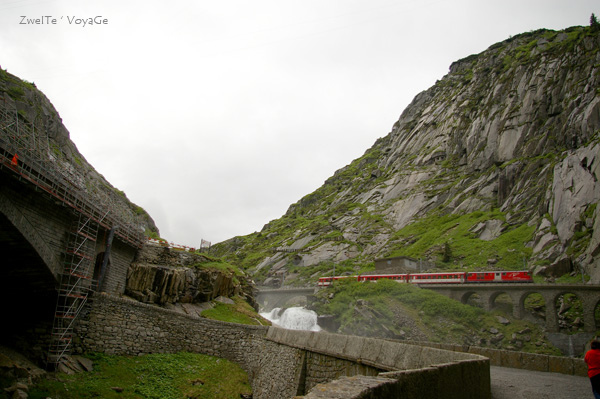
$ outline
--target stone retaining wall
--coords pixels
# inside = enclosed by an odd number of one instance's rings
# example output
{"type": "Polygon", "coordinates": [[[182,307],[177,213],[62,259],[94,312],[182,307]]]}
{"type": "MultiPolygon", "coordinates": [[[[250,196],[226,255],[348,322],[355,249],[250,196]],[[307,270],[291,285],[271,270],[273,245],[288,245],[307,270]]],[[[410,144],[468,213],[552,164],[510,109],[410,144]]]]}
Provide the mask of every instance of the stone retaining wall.
{"type": "Polygon", "coordinates": [[[577,358],[546,355],[496,349],[471,346],[466,346],[432,343],[415,342],[413,344],[453,351],[471,353],[481,355],[489,358],[491,365],[496,366],[505,367],[535,371],[550,372],[587,377],[587,366],[583,359],[577,358]]]}
{"type": "Polygon", "coordinates": [[[98,294],[92,299],[90,309],[77,327],[78,339],[75,346],[77,351],[94,351],[123,355],[137,355],[151,353],[172,353],[187,351],[222,357],[240,364],[248,372],[255,399],[288,398],[307,394],[306,398],[321,397],[335,398],[337,393],[348,388],[346,377],[361,378],[373,387],[378,396],[362,396],[364,392],[349,396],[349,390],[342,398],[385,397],[383,391],[395,395],[401,391],[404,398],[421,398],[426,391],[429,398],[490,398],[489,360],[474,354],[449,352],[441,349],[409,345],[403,343],[334,334],[287,330],[271,327],[241,325],[210,320],[183,314],[162,308],[104,294],[98,294]],[[312,396],[316,392],[329,392],[329,396],[312,396]],[[443,387],[439,395],[432,385],[443,387]],[[339,384],[337,389],[330,389],[328,384],[339,384]],[[466,381],[470,389],[463,389],[466,381]]]}
{"type": "Polygon", "coordinates": [[[298,331],[270,328],[265,339],[305,350],[311,355],[305,366],[307,375],[306,384],[308,393],[304,398],[393,398],[400,397],[404,399],[433,398],[490,398],[490,379],[488,359],[474,354],[455,352],[423,346],[409,345],[405,343],[319,332],[298,331]],[[319,381],[308,377],[318,370],[320,362],[315,360],[323,357],[334,359],[334,364],[322,376],[321,383],[312,389],[319,381]],[[342,367],[344,362],[348,363],[346,367],[342,367]]]}

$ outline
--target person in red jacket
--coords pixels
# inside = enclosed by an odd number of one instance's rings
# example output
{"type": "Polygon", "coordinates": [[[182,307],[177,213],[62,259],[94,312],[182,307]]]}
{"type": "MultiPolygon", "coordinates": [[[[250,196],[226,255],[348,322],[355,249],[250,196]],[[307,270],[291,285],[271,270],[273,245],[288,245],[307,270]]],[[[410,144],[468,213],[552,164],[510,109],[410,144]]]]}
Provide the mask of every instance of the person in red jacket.
{"type": "Polygon", "coordinates": [[[595,340],[591,342],[591,349],[585,355],[584,359],[588,367],[588,376],[591,382],[594,395],[596,399],[600,399],[600,341],[595,340]]]}

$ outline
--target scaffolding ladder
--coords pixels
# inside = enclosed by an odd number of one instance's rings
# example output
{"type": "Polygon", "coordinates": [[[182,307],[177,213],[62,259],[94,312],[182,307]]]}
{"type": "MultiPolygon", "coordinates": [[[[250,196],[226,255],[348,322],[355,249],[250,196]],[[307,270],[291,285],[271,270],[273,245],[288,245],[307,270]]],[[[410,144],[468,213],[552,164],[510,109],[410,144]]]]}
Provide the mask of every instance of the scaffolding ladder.
{"type": "Polygon", "coordinates": [[[76,320],[84,308],[89,295],[94,289],[93,275],[94,271],[96,242],[99,228],[97,222],[80,213],[74,225],[64,252],[65,261],[59,289],[47,360],[48,368],[56,368],[64,356],[69,355],[72,349],[73,331],[76,320]]]}

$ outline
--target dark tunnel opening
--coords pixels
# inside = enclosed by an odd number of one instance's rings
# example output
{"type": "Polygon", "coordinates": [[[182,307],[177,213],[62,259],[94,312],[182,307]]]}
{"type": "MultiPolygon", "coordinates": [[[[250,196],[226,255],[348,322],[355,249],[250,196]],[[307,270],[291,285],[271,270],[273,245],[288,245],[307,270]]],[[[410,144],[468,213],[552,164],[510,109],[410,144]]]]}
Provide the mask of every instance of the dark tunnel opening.
{"type": "Polygon", "coordinates": [[[20,352],[34,362],[42,365],[47,351],[57,298],[55,278],[32,246],[12,224],[5,215],[0,214],[0,300],[3,304],[3,326],[0,330],[0,344],[20,352]]]}

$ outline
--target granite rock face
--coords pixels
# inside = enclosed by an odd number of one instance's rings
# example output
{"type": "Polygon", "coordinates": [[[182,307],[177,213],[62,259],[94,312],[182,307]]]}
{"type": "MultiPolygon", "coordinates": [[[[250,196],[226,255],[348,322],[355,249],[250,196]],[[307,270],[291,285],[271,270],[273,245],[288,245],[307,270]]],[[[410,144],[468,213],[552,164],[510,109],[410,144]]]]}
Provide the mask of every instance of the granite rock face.
{"type": "Polygon", "coordinates": [[[365,262],[388,255],[398,246],[393,233],[425,217],[433,215],[459,215],[497,210],[503,213],[504,221],[490,220],[472,230],[482,240],[493,240],[505,231],[524,225],[536,228],[527,247],[532,249],[526,267],[537,270],[568,259],[574,269],[583,268],[594,282],[600,282],[600,231],[594,227],[598,222],[596,205],[600,197],[599,175],[600,137],[600,33],[589,28],[574,27],[561,31],[543,30],[522,34],[491,46],[485,51],[452,63],[448,74],[427,90],[417,95],[385,137],[381,138],[360,158],[338,171],[318,189],[291,206],[283,217],[264,226],[261,232],[242,240],[233,239],[216,246],[222,254],[233,254],[239,259],[262,248],[290,248],[293,243],[303,242],[302,248],[296,248],[293,263],[290,255],[266,253],[258,262],[265,271],[274,265],[303,266],[347,260],[365,262]]]}
{"type": "Polygon", "coordinates": [[[164,305],[169,304],[201,303],[210,301],[220,296],[229,297],[240,295],[246,299],[250,304],[254,304],[253,285],[247,276],[236,276],[233,272],[210,267],[208,259],[201,255],[152,244],[147,244],[138,253],[128,272],[126,290],[126,294],[142,302],[164,305]]]}

